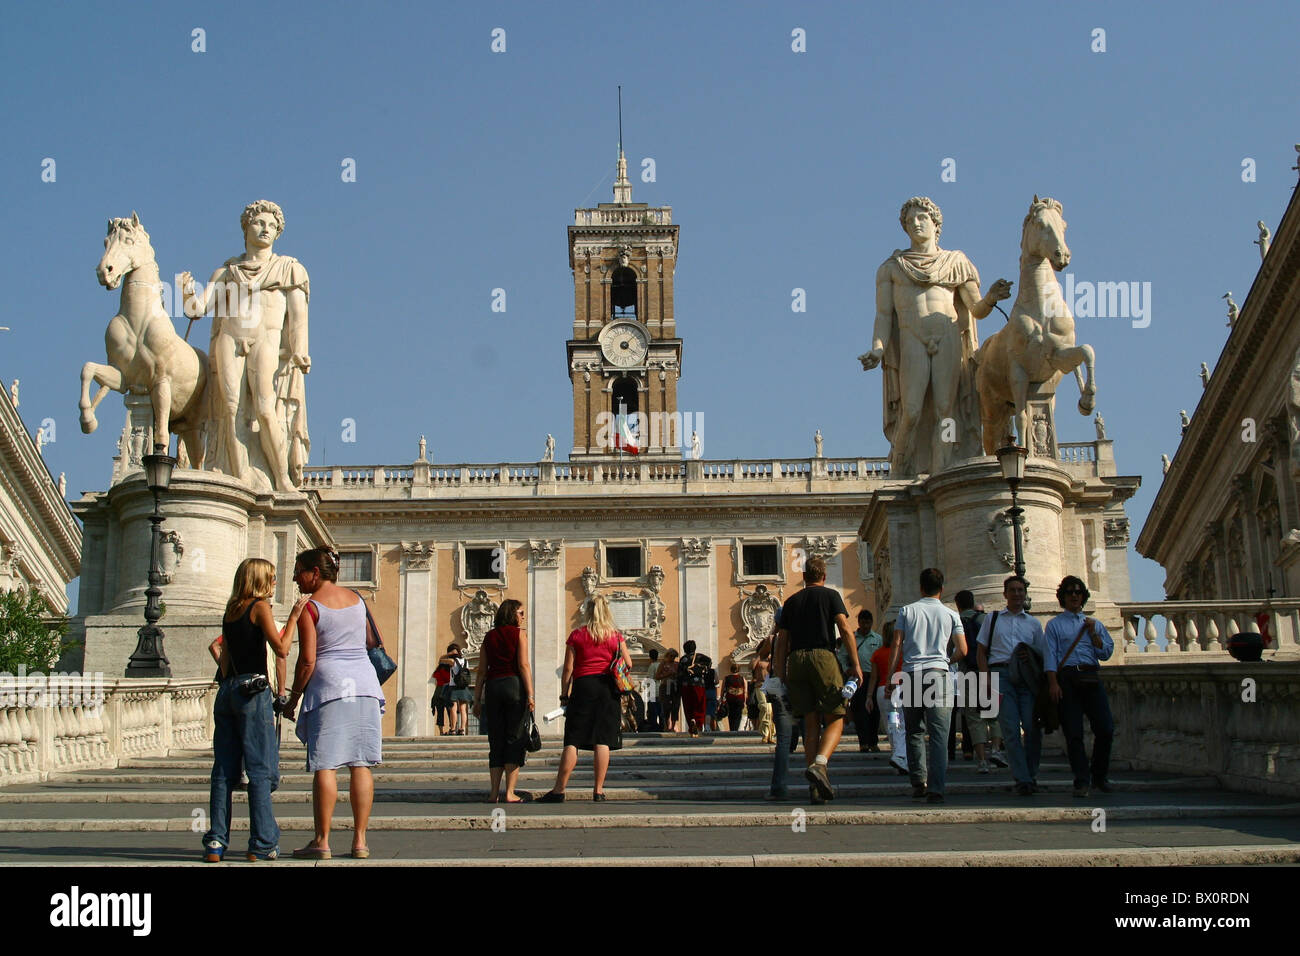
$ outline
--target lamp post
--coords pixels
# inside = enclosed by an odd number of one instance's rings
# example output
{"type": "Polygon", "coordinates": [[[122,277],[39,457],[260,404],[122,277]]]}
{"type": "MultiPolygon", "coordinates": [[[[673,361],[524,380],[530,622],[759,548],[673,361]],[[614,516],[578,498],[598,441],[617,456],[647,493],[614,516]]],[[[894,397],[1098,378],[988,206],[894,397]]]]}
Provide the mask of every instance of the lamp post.
{"type": "Polygon", "coordinates": [[[1028,452],[1027,448],[1012,443],[998,449],[996,453],[1001,467],[1002,475],[1010,487],[1012,498],[1012,506],[1007,513],[1011,516],[1013,528],[1014,573],[1023,578],[1025,574],[1022,547],[1022,517],[1024,510],[1019,507],[1017,497],[1018,485],[1024,476],[1026,460],[1028,452]]]}
{"type": "Polygon", "coordinates": [[[157,624],[163,613],[160,605],[162,577],[159,552],[163,517],[160,511],[160,494],[168,489],[176,459],[164,454],[143,455],[147,486],[153,494],[154,508],[151,517],[151,548],[145,616],[146,624],[139,629],[137,646],[130,658],[125,677],[171,677],[171,670],[163,649],[164,632],[157,624]]]}

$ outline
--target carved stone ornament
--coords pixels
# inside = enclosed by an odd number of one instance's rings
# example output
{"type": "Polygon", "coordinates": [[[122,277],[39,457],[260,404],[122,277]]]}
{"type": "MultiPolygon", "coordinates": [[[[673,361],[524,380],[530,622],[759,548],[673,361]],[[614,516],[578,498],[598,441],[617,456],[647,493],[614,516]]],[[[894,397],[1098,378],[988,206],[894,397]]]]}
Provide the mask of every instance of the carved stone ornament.
{"type": "Polygon", "coordinates": [[[498,604],[489,597],[486,591],[479,589],[475,594],[472,600],[461,608],[461,625],[467,641],[467,654],[474,655],[480,651],[485,636],[494,626],[498,604]]]}
{"type": "Polygon", "coordinates": [[[540,569],[554,569],[559,567],[562,548],[561,542],[554,540],[542,540],[538,541],[530,541],[529,545],[533,568],[540,569]]]}
{"type": "Polygon", "coordinates": [[[589,599],[595,595],[599,581],[599,576],[595,569],[590,566],[585,566],[581,574],[581,580],[585,599],[589,599]]]}
{"type": "Polygon", "coordinates": [[[159,560],[162,583],[171,584],[174,572],[179,565],[184,552],[184,547],[180,533],[175,530],[167,530],[160,533],[160,542],[161,548],[159,560]]]}
{"type": "Polygon", "coordinates": [[[814,557],[819,557],[825,561],[830,562],[838,553],[838,546],[834,536],[812,536],[804,538],[800,546],[809,558],[814,557]]]}
{"type": "Polygon", "coordinates": [[[865,582],[874,580],[873,557],[869,542],[859,539],[856,544],[859,568],[859,579],[865,582]]]}
{"type": "MultiPolygon", "coordinates": [[[[1006,511],[1000,511],[994,515],[989,524],[987,531],[990,544],[1010,571],[1014,571],[1015,564],[1014,555],[1014,530],[1012,518],[1006,511]]],[[[1022,517],[1021,523],[1022,551],[1027,554],[1030,540],[1030,524],[1022,517]]]]}
{"type": "Polygon", "coordinates": [[[875,553],[874,561],[875,575],[874,585],[879,613],[883,616],[892,603],[892,583],[889,548],[882,545],[875,553]]]}
{"type": "Polygon", "coordinates": [[[1126,547],[1130,539],[1130,523],[1128,517],[1105,518],[1104,525],[1104,533],[1105,547],[1110,548],[1126,547]]]}
{"type": "Polygon", "coordinates": [[[607,596],[617,624],[620,616],[619,606],[628,606],[638,603],[642,604],[642,622],[644,626],[638,627],[620,626],[620,631],[624,636],[631,650],[639,651],[643,649],[643,642],[649,642],[656,647],[662,648],[662,626],[666,616],[665,604],[656,592],[643,588],[638,594],[621,590],[610,592],[607,596]]]}
{"type": "Polygon", "coordinates": [[[432,543],[408,542],[401,542],[405,566],[408,571],[426,571],[430,569],[432,557],[435,549],[432,543]]]}
{"type": "Polygon", "coordinates": [[[661,566],[657,565],[653,565],[649,570],[648,575],[648,584],[650,589],[654,594],[658,595],[661,591],[665,578],[665,574],[661,566]]]}
{"type": "Polygon", "coordinates": [[[772,633],[775,623],[775,615],[782,605],[778,597],[770,592],[765,584],[758,584],[752,593],[746,594],[741,603],[741,614],[746,633],[746,639],[732,654],[733,659],[739,661],[750,656],[762,641],[772,633]]]}
{"type": "Polygon", "coordinates": [[[712,538],[683,538],[680,548],[682,563],[688,566],[705,566],[709,564],[712,553],[712,538]]]}

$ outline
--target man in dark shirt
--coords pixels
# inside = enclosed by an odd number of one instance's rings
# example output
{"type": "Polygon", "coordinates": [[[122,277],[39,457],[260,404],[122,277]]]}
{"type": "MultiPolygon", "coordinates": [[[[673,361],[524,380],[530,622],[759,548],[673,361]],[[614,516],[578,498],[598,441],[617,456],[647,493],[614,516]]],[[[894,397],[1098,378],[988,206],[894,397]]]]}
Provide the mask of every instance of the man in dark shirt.
{"type": "Polygon", "coordinates": [[[806,562],[804,570],[805,588],[787,600],[782,608],[775,663],[775,674],[785,683],[793,712],[804,719],[806,771],[812,803],[821,803],[834,797],[827,770],[828,760],[838,744],[842,733],[845,702],[842,691],[840,666],[833,652],[837,629],[846,649],[849,665],[846,676],[861,684],[863,676],[844,603],[838,592],[825,586],[826,566],[822,559],[814,557],[806,562]]]}

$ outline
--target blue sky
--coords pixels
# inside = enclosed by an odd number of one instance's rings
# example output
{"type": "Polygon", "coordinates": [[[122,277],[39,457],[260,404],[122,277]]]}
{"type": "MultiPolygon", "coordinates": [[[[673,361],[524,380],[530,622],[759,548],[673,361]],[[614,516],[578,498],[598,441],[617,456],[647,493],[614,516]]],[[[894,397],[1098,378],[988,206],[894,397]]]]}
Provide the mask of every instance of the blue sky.
{"type": "MultiPolygon", "coordinates": [[[[1079,319],[1079,338],[1098,350],[1098,398],[1122,473],[1142,475],[1144,487],[1129,504],[1134,540],[1160,482],[1160,453],[1176,451],[1179,409],[1197,405],[1200,361],[1214,365],[1225,338],[1223,291],[1243,302],[1258,265],[1255,220],[1275,228],[1296,181],[1295,5],[958,4],[404,4],[234,3],[10,6],[0,44],[4,97],[0,167],[10,224],[1,236],[0,377],[22,379],[20,412],[31,429],[52,417],[57,439],[45,449],[52,473],[67,472],[71,495],[107,486],[122,400],[109,396],[94,436],[77,429],[77,380],[83,361],[103,361],[102,333],[118,302],[93,279],[107,217],[140,213],[165,277],[187,268],[201,278],[242,248],[237,215],[254,198],[280,202],[288,224],[275,250],[298,257],[311,272],[311,464],[408,463],[423,432],[437,462],[536,461],[548,431],[567,449],[572,415],[563,344],[571,330],[572,295],[564,231],[575,207],[609,200],[616,146],[615,86],[623,84],[624,138],[637,201],[672,205],[682,233],[675,310],[685,346],[681,409],[705,413],[705,457],[807,457],[820,427],[828,456],[884,456],[879,373],[863,374],[854,357],[870,345],[874,268],[905,239],[896,217],[907,196],[929,194],[944,210],[943,246],[965,250],[988,283],[1016,274],[1020,223],[1034,192],[1063,202],[1076,281],[1151,282],[1152,324],[1136,330],[1127,319],[1079,319]],[[507,312],[492,312],[492,289],[507,290],[507,312]],[[342,419],[356,419],[356,443],[342,443],[342,419]],[[806,290],[807,312],[791,312],[793,288],[806,290]],[[636,176],[645,157],[655,159],[656,182],[636,176]],[[806,30],[806,53],[791,51],[793,29],[806,30]],[[505,29],[506,52],[491,52],[493,29],[505,29]],[[343,159],[356,160],[356,182],[341,181],[343,159]],[[943,160],[956,160],[956,182],[941,182],[943,160]],[[1241,181],[1244,158],[1256,160],[1256,182],[1241,181]],[[56,181],[41,181],[44,158],[55,159],[56,181]],[[193,29],[205,30],[206,52],[192,52],[193,29]],[[1106,52],[1092,52],[1095,28],[1105,29],[1106,52]]],[[[1063,440],[1092,438],[1066,381],[1057,410],[1063,440]]],[[[1134,598],[1162,598],[1163,570],[1131,554],[1134,598]]],[[[1002,324],[997,312],[980,324],[983,338],[1002,324]]]]}

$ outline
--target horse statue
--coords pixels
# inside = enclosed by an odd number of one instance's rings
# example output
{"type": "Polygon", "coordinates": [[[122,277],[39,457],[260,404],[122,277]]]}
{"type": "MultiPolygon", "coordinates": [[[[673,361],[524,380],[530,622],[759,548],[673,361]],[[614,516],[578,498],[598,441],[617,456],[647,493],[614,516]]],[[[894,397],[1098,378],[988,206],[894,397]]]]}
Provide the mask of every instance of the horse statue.
{"type": "Polygon", "coordinates": [[[153,414],[153,452],[166,454],[173,431],[181,437],[190,468],[202,468],[204,453],[203,427],[207,418],[205,396],[208,362],[206,354],[181,339],[162,303],[160,274],[149,238],[134,211],[131,219],[109,219],[104,253],[96,269],[99,283],[110,290],[122,287],[118,313],[110,320],[105,335],[108,365],[86,362],[81,371],[80,425],[87,435],[97,428],[95,409],[110,389],[121,392],[133,391],[150,395],[153,414]],[[90,393],[91,381],[101,386],[92,400],[90,393]]]}
{"type": "Polygon", "coordinates": [[[1022,227],[1019,292],[1006,325],[986,340],[976,354],[976,385],[980,398],[984,454],[993,454],[1008,437],[1016,436],[1020,444],[1031,448],[1028,395],[1031,384],[1042,384],[1051,393],[1064,374],[1073,371],[1081,393],[1077,408],[1082,415],[1090,415],[1095,405],[1094,350],[1088,345],[1076,345],[1073,319],[1054,274],[1069,265],[1070,253],[1064,238],[1066,227],[1061,203],[1035,195],[1022,227]],[[1078,368],[1082,364],[1086,370],[1086,380],[1078,368]]]}

